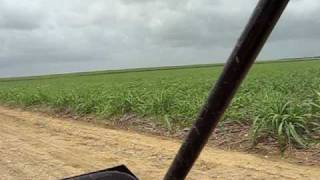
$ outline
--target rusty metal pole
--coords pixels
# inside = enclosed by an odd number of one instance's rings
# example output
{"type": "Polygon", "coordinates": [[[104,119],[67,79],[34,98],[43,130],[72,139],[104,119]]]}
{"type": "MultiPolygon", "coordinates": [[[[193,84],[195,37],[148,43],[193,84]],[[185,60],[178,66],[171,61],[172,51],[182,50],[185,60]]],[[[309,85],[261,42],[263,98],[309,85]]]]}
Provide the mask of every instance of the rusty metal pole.
{"type": "Polygon", "coordinates": [[[242,81],[261,50],[265,42],[272,31],[285,8],[289,1],[290,0],[260,0],[253,13],[245,29],[237,43],[219,79],[210,93],[207,102],[203,107],[197,119],[193,125],[190,132],[181,147],[172,164],[164,178],[166,180],[184,180],[197,159],[212,133],[225,111],[242,81]]]}

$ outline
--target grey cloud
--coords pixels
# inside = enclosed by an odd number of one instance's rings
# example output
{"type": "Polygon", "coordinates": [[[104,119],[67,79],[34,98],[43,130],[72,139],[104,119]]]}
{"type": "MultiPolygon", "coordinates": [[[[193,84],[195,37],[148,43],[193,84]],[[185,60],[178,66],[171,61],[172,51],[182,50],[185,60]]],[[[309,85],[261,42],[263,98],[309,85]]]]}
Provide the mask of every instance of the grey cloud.
{"type": "Polygon", "coordinates": [[[44,18],[42,15],[42,10],[32,6],[32,3],[30,3],[31,6],[30,6],[24,2],[17,3],[13,3],[10,1],[0,1],[0,29],[24,30],[31,30],[39,28],[42,24],[42,22],[44,18]]]}
{"type": "Polygon", "coordinates": [[[222,14],[216,13],[199,13],[197,14],[187,13],[176,19],[172,19],[168,21],[160,27],[159,27],[153,31],[156,42],[161,43],[165,42],[169,45],[186,47],[184,46],[191,46],[203,48],[204,47],[209,48],[213,46],[225,46],[232,42],[236,36],[238,36],[241,31],[243,24],[231,24],[227,24],[224,22],[232,20],[232,17],[227,17],[222,14]]]}
{"type": "MultiPolygon", "coordinates": [[[[31,0],[27,1],[15,0],[0,0],[0,76],[13,76],[56,73],[93,70],[157,66],[223,62],[230,52],[258,0],[243,0],[239,1],[227,0],[124,0],[117,1],[109,0],[92,0],[88,1],[78,0],[31,0]]],[[[318,0],[292,0],[289,6],[259,58],[266,59],[300,56],[307,56],[318,55],[320,33],[319,16],[320,4],[318,0]]]]}
{"type": "Polygon", "coordinates": [[[316,39],[320,40],[320,16],[319,12],[320,8],[320,2],[315,0],[297,0],[292,2],[288,5],[288,9],[281,19],[279,24],[274,32],[272,36],[272,41],[284,41],[301,39],[308,41],[309,38],[311,40],[316,39]]]}

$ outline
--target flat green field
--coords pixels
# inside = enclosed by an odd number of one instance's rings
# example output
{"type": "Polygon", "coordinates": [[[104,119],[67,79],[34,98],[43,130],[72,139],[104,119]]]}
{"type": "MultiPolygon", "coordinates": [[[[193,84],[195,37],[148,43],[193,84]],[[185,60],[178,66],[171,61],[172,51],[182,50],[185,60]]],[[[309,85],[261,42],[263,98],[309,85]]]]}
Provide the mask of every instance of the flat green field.
{"type": "MultiPolygon", "coordinates": [[[[93,115],[104,120],[113,119],[128,114],[133,114],[139,117],[160,122],[170,130],[181,129],[191,124],[206,97],[209,90],[221,71],[223,66],[205,66],[150,70],[146,69],[139,71],[117,71],[68,75],[48,76],[19,79],[0,79],[0,100],[2,104],[27,107],[43,106],[62,111],[69,111],[76,115],[93,115]]],[[[307,61],[275,62],[255,64],[233,101],[223,120],[238,123],[247,123],[251,125],[251,135],[253,142],[262,137],[270,136],[276,139],[280,145],[285,146],[289,144],[300,147],[316,142],[320,129],[320,60],[307,61]]]]}

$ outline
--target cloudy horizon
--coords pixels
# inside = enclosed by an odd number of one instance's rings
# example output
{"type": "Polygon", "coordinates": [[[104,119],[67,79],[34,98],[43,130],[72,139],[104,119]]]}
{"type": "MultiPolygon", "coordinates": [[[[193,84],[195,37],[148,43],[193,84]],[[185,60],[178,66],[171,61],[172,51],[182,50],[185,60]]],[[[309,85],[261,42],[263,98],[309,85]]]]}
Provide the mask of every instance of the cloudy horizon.
{"type": "MultiPolygon", "coordinates": [[[[47,74],[131,68],[168,66],[225,62],[250,16],[258,0],[243,0],[239,1],[227,0],[122,0],[115,1],[109,0],[30,0],[26,1],[18,0],[0,0],[0,77],[26,76],[47,74]]],[[[258,58],[263,60],[293,57],[319,56],[320,42],[320,2],[316,0],[291,0],[287,8],[266,45],[258,58]]]]}

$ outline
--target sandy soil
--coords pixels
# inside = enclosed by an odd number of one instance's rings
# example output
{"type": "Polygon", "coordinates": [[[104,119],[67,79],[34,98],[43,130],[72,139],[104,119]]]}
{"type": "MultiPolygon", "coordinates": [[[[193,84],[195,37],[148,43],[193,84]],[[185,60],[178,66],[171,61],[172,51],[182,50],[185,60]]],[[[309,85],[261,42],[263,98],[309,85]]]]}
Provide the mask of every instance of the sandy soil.
{"type": "MultiPolygon", "coordinates": [[[[94,124],[64,119],[53,118],[37,113],[11,109],[0,107],[0,180],[39,179],[57,179],[97,170],[121,164],[126,164],[136,175],[142,179],[161,179],[180,145],[178,141],[162,137],[139,134],[122,130],[118,130],[108,129],[94,124]]],[[[206,148],[187,179],[319,179],[320,175],[320,168],[316,167],[301,166],[279,161],[273,161],[242,153],[224,151],[211,148],[206,148]]]]}

